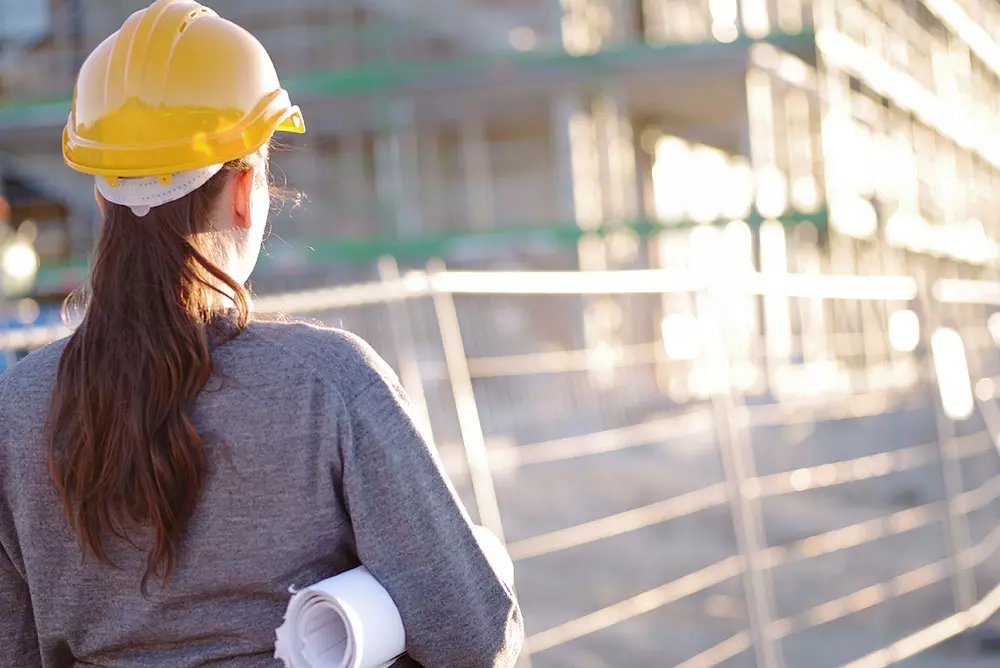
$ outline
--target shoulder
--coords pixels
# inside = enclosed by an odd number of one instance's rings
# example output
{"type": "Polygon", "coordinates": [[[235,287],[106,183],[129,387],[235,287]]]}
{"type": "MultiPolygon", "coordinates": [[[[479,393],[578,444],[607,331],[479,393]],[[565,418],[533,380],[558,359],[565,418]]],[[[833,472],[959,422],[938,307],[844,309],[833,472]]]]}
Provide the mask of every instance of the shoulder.
{"type": "Polygon", "coordinates": [[[328,377],[336,383],[345,401],[349,402],[379,381],[394,385],[397,381],[394,371],[364,339],[352,333],[339,329],[320,326],[303,322],[276,322],[252,321],[243,335],[250,340],[277,350],[284,355],[289,355],[319,375],[328,377]]]}
{"type": "Polygon", "coordinates": [[[38,349],[0,374],[0,447],[10,439],[16,439],[17,435],[32,433],[43,427],[48,411],[60,359],[68,339],[64,339],[38,349]]]}
{"type": "Polygon", "coordinates": [[[48,400],[54,383],[60,360],[68,338],[44,346],[34,351],[22,360],[14,364],[0,375],[0,406],[6,406],[16,411],[19,406],[41,398],[48,400]]]}

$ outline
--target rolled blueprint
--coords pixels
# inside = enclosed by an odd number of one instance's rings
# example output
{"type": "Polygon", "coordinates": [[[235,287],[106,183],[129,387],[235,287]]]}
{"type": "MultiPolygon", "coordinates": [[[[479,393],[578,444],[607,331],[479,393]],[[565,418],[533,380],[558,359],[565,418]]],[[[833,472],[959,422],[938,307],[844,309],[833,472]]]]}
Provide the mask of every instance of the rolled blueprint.
{"type": "Polygon", "coordinates": [[[275,657],[283,661],[287,668],[384,668],[405,652],[405,635],[400,615],[389,594],[364,567],[346,572],[297,592],[290,601],[283,624],[277,631],[275,657]]]}
{"type": "MultiPolygon", "coordinates": [[[[283,624],[276,630],[275,657],[283,662],[286,668],[386,668],[405,652],[405,632],[400,614],[389,594],[366,568],[360,567],[323,581],[294,593],[289,603],[283,624]]],[[[501,541],[486,528],[474,527],[476,538],[499,578],[513,588],[513,565],[501,541]]]]}
{"type": "Polygon", "coordinates": [[[484,527],[474,526],[473,531],[481,549],[489,561],[499,579],[512,589],[514,588],[514,569],[512,561],[502,541],[493,533],[484,527]]]}

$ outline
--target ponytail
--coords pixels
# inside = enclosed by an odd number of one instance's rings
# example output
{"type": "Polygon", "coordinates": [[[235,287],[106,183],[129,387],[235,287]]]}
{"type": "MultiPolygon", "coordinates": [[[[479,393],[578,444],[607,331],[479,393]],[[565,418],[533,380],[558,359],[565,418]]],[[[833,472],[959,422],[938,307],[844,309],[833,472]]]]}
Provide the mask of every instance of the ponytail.
{"type": "Polygon", "coordinates": [[[138,217],[129,208],[103,201],[103,226],[96,249],[82,323],[68,341],[59,364],[49,415],[47,438],[49,474],[64,507],[67,520],[83,552],[113,567],[104,542],[111,535],[133,543],[136,529],[148,530],[148,553],[141,585],[144,595],[152,575],[168,583],[176,561],[178,545],[195,510],[206,477],[207,459],[203,440],[190,421],[189,410],[213,372],[211,349],[240,334],[249,319],[249,299],[245,289],[210,260],[217,250],[207,246],[216,235],[206,234],[213,205],[234,173],[251,169],[255,156],[229,163],[203,187],[179,200],[153,208],[146,216],[138,217]],[[224,311],[231,325],[222,336],[213,337],[211,323],[224,311]],[[220,309],[220,301],[231,301],[232,309],[220,309]]]}

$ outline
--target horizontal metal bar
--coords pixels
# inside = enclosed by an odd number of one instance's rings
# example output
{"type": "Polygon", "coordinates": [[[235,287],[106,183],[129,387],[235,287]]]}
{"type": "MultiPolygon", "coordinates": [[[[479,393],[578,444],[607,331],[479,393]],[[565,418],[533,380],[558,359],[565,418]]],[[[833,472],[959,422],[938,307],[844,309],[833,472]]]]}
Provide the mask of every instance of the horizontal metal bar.
{"type": "Polygon", "coordinates": [[[944,444],[943,450],[945,457],[962,460],[990,452],[995,452],[994,438],[985,430],[981,430],[971,434],[953,438],[944,444]]]}
{"type": "Polygon", "coordinates": [[[995,554],[1000,545],[1000,526],[997,526],[985,537],[977,544],[969,547],[962,555],[962,564],[967,568],[973,568],[981,564],[995,554]]]}
{"type": "Polygon", "coordinates": [[[907,276],[869,276],[790,274],[775,276],[759,274],[752,274],[745,279],[739,281],[738,288],[759,295],[866,301],[909,301],[916,298],[918,290],[916,280],[907,276]]]}
{"type": "MultiPolygon", "coordinates": [[[[546,463],[611,452],[674,439],[686,438],[711,433],[713,426],[711,411],[699,409],[688,413],[628,426],[583,435],[521,445],[512,451],[511,455],[505,453],[503,460],[509,467],[546,463]]],[[[501,470],[504,466],[495,466],[493,470],[501,470]]]]}
{"type": "Polygon", "coordinates": [[[761,405],[748,406],[740,412],[740,417],[744,424],[755,426],[771,426],[805,424],[821,421],[847,420],[878,415],[886,412],[895,405],[899,406],[906,397],[898,392],[879,390],[875,391],[835,398],[813,398],[761,405]]]}
{"type": "Polygon", "coordinates": [[[920,590],[947,579],[948,573],[945,559],[915,569],[884,582],[873,585],[836,599],[820,604],[798,614],[775,622],[771,630],[777,637],[782,638],[794,633],[829,623],[875,606],[892,599],[920,590]]]}
{"type": "MultiPolygon", "coordinates": [[[[596,359],[593,350],[561,350],[545,352],[472,358],[468,361],[470,373],[476,378],[491,378],[588,371],[602,367],[602,363],[596,359]]],[[[666,358],[662,343],[644,343],[624,346],[615,346],[610,348],[610,353],[616,356],[614,363],[615,368],[655,363],[666,358]]]]}
{"type": "Polygon", "coordinates": [[[693,657],[675,666],[675,668],[712,668],[742,653],[752,646],[752,640],[748,631],[741,631],[693,657]]]}
{"type": "Polygon", "coordinates": [[[962,304],[1000,305],[1000,283],[989,281],[984,281],[953,279],[940,279],[933,286],[933,296],[940,302],[962,304]]]}
{"type": "Polygon", "coordinates": [[[1000,498],[1000,475],[991,479],[977,488],[960,493],[952,501],[953,509],[956,514],[963,515],[983,509],[998,498],[1000,498]]]}
{"type": "MultiPolygon", "coordinates": [[[[544,271],[446,271],[430,276],[423,272],[410,272],[399,282],[376,282],[258,297],[254,299],[254,309],[259,312],[308,313],[386,303],[397,300],[427,296],[436,292],[463,294],[581,295],[594,294],[661,294],[694,292],[708,287],[705,281],[698,273],[681,270],[654,269],[650,270],[578,272],[544,271]]],[[[910,300],[916,295],[916,282],[910,277],[811,275],[788,274],[777,278],[752,274],[727,283],[724,289],[759,295],[777,295],[829,299],[878,300],[910,300]]],[[[67,334],[68,329],[31,328],[0,334],[0,349],[14,349],[42,345],[67,334]]]]}
{"type": "Polygon", "coordinates": [[[508,544],[508,550],[513,560],[518,561],[576,547],[694,514],[703,510],[724,504],[727,498],[725,484],[717,483],[679,496],[564,529],[508,544]]]}
{"type": "Polygon", "coordinates": [[[429,295],[429,286],[424,275],[418,273],[409,275],[399,282],[373,282],[253,298],[253,309],[257,312],[281,312],[291,314],[296,314],[382,304],[403,299],[429,295]]]}
{"type": "Polygon", "coordinates": [[[945,508],[943,502],[934,502],[894,513],[808,537],[784,546],[772,546],[764,550],[761,560],[763,568],[775,568],[784,564],[831,554],[873,542],[892,535],[897,535],[931,525],[944,519],[945,508]]]}
{"type": "Polygon", "coordinates": [[[454,271],[444,272],[431,277],[432,288],[437,291],[458,294],[513,294],[550,295],[567,294],[575,295],[598,294],[651,294],[695,292],[705,287],[704,281],[691,271],[652,269],[648,270],[607,271],[520,271],[498,272],[454,271]]]}
{"type": "Polygon", "coordinates": [[[933,462],[937,444],[928,443],[889,452],[883,452],[872,455],[748,479],[745,483],[744,493],[753,498],[765,498],[886,476],[891,474],[921,467],[933,462]]]}
{"type": "MultiPolygon", "coordinates": [[[[650,269],[625,271],[576,271],[447,272],[431,277],[432,287],[436,290],[461,294],[648,294],[693,292],[706,288],[709,284],[697,273],[685,270],[650,269]]],[[[727,283],[715,282],[720,288],[729,291],[760,295],[832,299],[909,301],[917,296],[916,280],[906,276],[870,276],[787,274],[779,276],[748,274],[735,277],[727,283]]]]}
{"type": "Polygon", "coordinates": [[[1000,586],[997,586],[981,600],[966,611],[961,611],[854,661],[842,668],[883,668],[903,661],[909,658],[981,624],[1000,610],[1000,586]]]}
{"type": "Polygon", "coordinates": [[[741,557],[733,556],[660,586],[576,619],[540,632],[528,638],[527,643],[534,655],[642,615],[702,591],[738,576],[744,570],[744,561],[741,557]]]}

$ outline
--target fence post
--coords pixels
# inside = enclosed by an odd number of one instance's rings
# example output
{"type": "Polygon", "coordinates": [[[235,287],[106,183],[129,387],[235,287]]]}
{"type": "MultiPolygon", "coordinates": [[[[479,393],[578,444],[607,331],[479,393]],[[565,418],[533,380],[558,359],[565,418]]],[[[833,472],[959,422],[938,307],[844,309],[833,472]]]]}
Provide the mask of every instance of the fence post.
{"type": "MultiPolygon", "coordinates": [[[[1000,409],[996,404],[998,393],[994,387],[992,396],[988,398],[982,397],[976,392],[976,404],[984,423],[987,434],[999,454],[1000,452],[1000,430],[995,429],[995,425],[1000,425],[1000,409]]],[[[992,621],[988,620],[980,626],[972,640],[981,652],[989,654],[995,654],[1000,653],[1000,620],[993,614],[992,621]]],[[[973,346],[974,354],[970,356],[970,372],[973,364],[980,369],[989,368],[985,361],[981,346],[973,346]]],[[[975,564],[969,567],[972,574],[972,582],[975,587],[975,564]]],[[[979,596],[979,591],[973,591],[975,598],[979,596]]],[[[988,377],[977,373],[980,379],[988,377]]]]}
{"type": "Polygon", "coordinates": [[[928,330],[923,337],[925,356],[929,371],[937,386],[934,392],[935,421],[947,509],[945,516],[946,545],[949,552],[950,577],[956,613],[968,610],[974,602],[974,583],[971,571],[966,567],[966,555],[970,544],[968,520],[963,508],[959,508],[959,496],[963,490],[961,463],[954,452],[955,428],[953,421],[945,412],[933,351],[930,345],[931,338],[941,325],[937,311],[937,305],[929,290],[927,274],[922,270],[918,274],[918,297],[928,330]]]}
{"type": "MultiPolygon", "coordinates": [[[[426,265],[432,281],[431,288],[449,379],[453,393],[460,430],[469,468],[471,481],[481,524],[493,532],[505,546],[506,541],[489,458],[463,341],[461,329],[453,294],[436,290],[432,278],[446,269],[444,262],[440,260],[433,260],[426,265]]],[[[530,649],[526,640],[517,665],[521,668],[531,668],[530,649]]]]}
{"type": "MultiPolygon", "coordinates": [[[[399,367],[400,380],[408,396],[424,422],[428,435],[433,435],[433,430],[423,385],[423,381],[416,352],[413,331],[405,297],[397,300],[393,299],[388,300],[387,305],[389,312],[390,327],[399,367]]],[[[378,262],[378,273],[383,284],[398,283],[400,279],[399,269],[395,258],[391,256],[382,256],[378,262]]]]}
{"type": "MultiPolygon", "coordinates": [[[[443,348],[447,370],[455,402],[458,420],[481,524],[492,531],[505,543],[500,511],[494,487],[490,462],[465,351],[460,325],[453,294],[436,290],[432,284],[433,300],[443,348]]],[[[433,282],[433,276],[444,271],[446,267],[441,260],[428,262],[428,271],[433,282]]]]}
{"type": "Polygon", "coordinates": [[[743,404],[733,387],[724,324],[717,307],[720,284],[712,283],[695,295],[698,318],[702,325],[713,382],[712,401],[713,413],[731,508],[737,547],[744,560],[743,581],[747,603],[750,631],[753,639],[757,666],[761,668],[783,668],[784,662],[780,645],[774,633],[773,604],[773,584],[761,560],[765,541],[756,485],[757,480],[751,442],[748,434],[749,424],[740,425],[737,415],[737,403],[743,404]]]}

